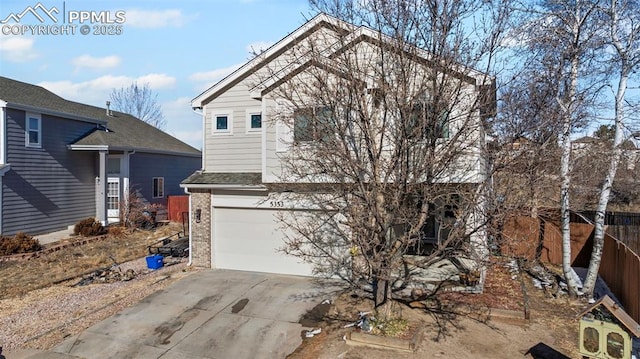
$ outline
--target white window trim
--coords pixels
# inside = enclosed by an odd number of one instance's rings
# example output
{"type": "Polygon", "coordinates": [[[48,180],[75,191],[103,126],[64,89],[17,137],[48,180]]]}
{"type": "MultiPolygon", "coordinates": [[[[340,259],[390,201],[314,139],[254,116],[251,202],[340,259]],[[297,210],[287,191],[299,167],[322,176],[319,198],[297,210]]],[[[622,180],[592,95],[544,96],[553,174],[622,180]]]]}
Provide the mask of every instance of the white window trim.
{"type": "Polygon", "coordinates": [[[212,111],[211,117],[212,121],[211,123],[212,129],[212,135],[233,135],[233,111],[231,110],[221,109],[212,111]],[[227,119],[227,129],[221,130],[216,129],[217,121],[217,117],[226,115],[227,119]]]}
{"type": "Polygon", "coordinates": [[[152,182],[152,198],[164,198],[164,177],[153,177],[152,182]],[[158,180],[161,179],[162,181],[161,194],[160,196],[156,196],[155,186],[156,180],[158,180]]]}
{"type": "Polygon", "coordinates": [[[262,119],[261,120],[263,124],[264,122],[264,118],[262,115],[262,110],[259,106],[255,108],[249,108],[245,110],[246,126],[246,133],[249,134],[261,134],[262,130],[262,124],[260,128],[252,128],[251,125],[251,116],[257,114],[261,115],[262,119]]]}
{"type": "Polygon", "coordinates": [[[42,148],[42,138],[43,140],[42,131],[42,122],[40,114],[26,112],[25,117],[25,146],[29,148],[42,148]],[[38,119],[38,143],[34,144],[30,143],[29,138],[29,133],[31,129],[29,128],[30,118],[38,119]]]}

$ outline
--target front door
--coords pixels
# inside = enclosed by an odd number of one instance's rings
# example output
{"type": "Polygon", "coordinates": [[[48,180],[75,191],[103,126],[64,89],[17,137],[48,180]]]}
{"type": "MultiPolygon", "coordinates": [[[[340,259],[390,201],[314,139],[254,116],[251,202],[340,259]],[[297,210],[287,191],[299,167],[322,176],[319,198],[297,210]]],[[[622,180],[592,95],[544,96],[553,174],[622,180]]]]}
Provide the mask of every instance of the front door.
{"type": "Polygon", "coordinates": [[[109,219],[119,220],[120,191],[120,181],[119,177],[108,177],[107,188],[107,214],[109,219]]]}

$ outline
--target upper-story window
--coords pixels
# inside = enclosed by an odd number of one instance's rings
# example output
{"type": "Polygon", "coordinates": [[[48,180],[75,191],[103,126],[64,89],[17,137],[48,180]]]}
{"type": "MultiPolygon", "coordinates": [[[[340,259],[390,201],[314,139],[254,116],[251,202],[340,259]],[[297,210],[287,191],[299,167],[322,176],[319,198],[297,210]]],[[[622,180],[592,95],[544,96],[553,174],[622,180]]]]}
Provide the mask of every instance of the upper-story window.
{"type": "Polygon", "coordinates": [[[28,113],[26,114],[25,133],[25,144],[27,147],[42,148],[42,123],[40,114],[28,113]]]}
{"type": "Polygon", "coordinates": [[[213,134],[226,134],[228,135],[233,133],[233,124],[232,111],[221,110],[213,113],[212,115],[213,121],[212,126],[212,130],[213,134]]]}
{"type": "Polygon", "coordinates": [[[246,133],[260,133],[262,128],[262,113],[260,107],[255,109],[248,109],[246,112],[246,133]]]}
{"type": "Polygon", "coordinates": [[[324,106],[319,107],[298,109],[294,111],[294,141],[298,143],[302,142],[319,141],[327,139],[332,133],[332,122],[331,120],[333,113],[330,107],[324,106]]]}
{"type": "Polygon", "coordinates": [[[431,100],[425,100],[414,103],[409,114],[409,121],[407,126],[408,136],[415,139],[426,139],[449,138],[449,110],[431,100]]]}

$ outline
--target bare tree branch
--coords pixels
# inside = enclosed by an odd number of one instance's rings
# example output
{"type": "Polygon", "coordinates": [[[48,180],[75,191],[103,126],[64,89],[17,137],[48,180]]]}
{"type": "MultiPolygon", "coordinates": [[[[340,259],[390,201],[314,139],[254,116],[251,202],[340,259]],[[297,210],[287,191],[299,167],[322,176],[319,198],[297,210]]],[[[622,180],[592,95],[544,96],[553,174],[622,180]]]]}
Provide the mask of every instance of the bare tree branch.
{"type": "Polygon", "coordinates": [[[110,95],[111,105],[114,110],[127,113],[159,129],[163,129],[166,124],[166,121],[162,113],[161,107],[157,101],[157,94],[154,94],[148,83],[141,85],[134,81],[130,86],[117,89],[113,89],[110,95]]]}

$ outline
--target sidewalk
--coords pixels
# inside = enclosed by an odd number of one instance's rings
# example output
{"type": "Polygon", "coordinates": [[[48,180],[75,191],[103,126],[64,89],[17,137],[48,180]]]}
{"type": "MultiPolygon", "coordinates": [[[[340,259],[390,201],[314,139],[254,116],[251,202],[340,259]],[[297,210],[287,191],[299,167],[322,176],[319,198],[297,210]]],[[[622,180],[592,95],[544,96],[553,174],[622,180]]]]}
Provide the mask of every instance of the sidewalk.
{"type": "Polygon", "coordinates": [[[69,238],[73,236],[73,226],[72,226],[64,230],[54,232],[41,235],[34,236],[34,238],[38,240],[41,245],[49,244],[55,242],[57,242],[64,239],[69,238]]]}

